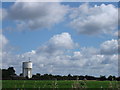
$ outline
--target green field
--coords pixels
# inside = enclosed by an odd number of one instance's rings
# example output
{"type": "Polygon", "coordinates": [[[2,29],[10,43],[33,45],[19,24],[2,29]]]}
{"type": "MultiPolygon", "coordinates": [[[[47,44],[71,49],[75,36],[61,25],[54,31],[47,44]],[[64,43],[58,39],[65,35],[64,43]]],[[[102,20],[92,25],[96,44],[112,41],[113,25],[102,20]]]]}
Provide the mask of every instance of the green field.
{"type": "Polygon", "coordinates": [[[118,81],[89,81],[73,80],[57,80],[59,81],[55,80],[2,80],[2,88],[119,88],[119,86],[118,81]]]}

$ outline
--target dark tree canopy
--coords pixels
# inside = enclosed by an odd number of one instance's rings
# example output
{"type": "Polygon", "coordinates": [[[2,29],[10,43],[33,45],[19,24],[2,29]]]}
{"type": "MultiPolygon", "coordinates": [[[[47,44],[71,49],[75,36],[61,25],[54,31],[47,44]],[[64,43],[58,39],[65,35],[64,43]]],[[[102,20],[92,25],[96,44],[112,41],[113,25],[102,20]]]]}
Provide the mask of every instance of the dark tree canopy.
{"type": "Polygon", "coordinates": [[[16,75],[15,72],[14,67],[10,67],[7,69],[2,69],[2,78],[8,79],[15,75],[16,75]]]}
{"type": "MultiPolygon", "coordinates": [[[[103,81],[106,80],[110,80],[111,81],[116,80],[120,81],[120,77],[117,77],[110,75],[108,78],[105,76],[100,75],[100,77],[91,76],[85,75],[86,76],[78,75],[73,75],[69,74],[65,76],[64,74],[64,76],[58,75],[47,74],[41,75],[40,73],[36,73],[36,74],[32,76],[32,79],[31,77],[30,80],[99,80],[103,81]]],[[[26,80],[24,79],[28,80],[29,80],[29,79],[28,77],[23,77],[23,75],[21,72],[19,76],[15,74],[15,70],[14,67],[10,67],[7,69],[0,69],[1,72],[2,70],[2,77],[3,81],[4,79],[8,80],[12,80],[10,79],[15,80],[13,79],[18,80],[26,80]]]]}

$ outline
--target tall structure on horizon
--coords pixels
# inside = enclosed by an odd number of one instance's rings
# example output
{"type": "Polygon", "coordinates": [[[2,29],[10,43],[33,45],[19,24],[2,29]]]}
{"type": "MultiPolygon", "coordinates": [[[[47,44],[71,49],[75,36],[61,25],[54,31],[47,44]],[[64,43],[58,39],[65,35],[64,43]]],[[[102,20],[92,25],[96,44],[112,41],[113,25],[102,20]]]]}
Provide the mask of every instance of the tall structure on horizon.
{"type": "Polygon", "coordinates": [[[23,62],[23,77],[33,78],[32,77],[32,62],[30,61],[26,62],[23,62]]]}

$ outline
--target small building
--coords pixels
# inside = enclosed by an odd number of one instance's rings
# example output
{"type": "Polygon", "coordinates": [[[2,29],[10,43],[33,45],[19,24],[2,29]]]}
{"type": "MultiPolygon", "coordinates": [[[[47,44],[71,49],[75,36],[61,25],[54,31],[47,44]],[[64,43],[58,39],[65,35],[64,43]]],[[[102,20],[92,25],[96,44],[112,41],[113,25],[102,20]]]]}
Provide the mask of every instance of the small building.
{"type": "Polygon", "coordinates": [[[30,61],[26,62],[23,62],[23,77],[33,78],[32,77],[32,62],[30,61]]]}

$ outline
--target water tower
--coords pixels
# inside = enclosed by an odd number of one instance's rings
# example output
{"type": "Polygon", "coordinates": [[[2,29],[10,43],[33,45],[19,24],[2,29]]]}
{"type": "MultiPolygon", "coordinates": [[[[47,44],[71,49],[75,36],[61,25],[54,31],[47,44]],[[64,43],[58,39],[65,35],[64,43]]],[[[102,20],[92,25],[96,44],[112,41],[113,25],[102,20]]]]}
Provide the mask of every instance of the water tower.
{"type": "Polygon", "coordinates": [[[26,62],[23,62],[23,77],[33,78],[32,77],[32,62],[30,61],[26,62]]]}

